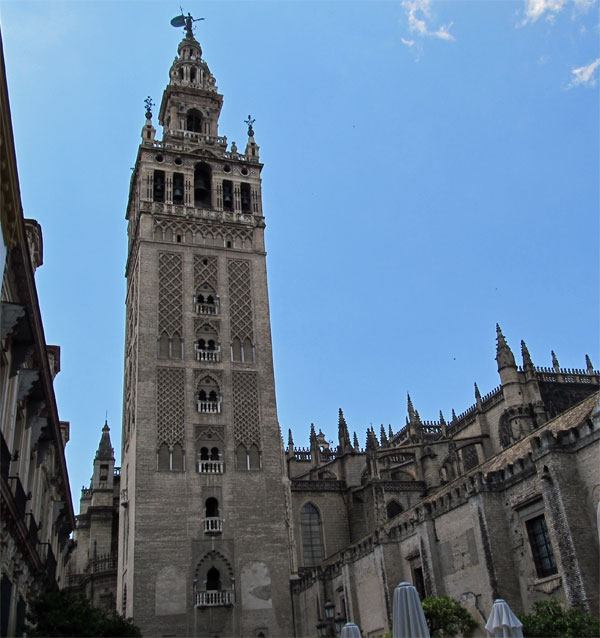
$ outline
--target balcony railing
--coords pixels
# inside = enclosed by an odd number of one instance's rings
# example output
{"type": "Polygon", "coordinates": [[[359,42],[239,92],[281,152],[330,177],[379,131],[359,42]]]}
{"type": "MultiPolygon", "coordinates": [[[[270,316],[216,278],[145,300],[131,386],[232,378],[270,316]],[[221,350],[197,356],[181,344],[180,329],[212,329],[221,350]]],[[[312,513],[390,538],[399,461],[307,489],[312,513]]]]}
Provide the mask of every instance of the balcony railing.
{"type": "Polygon", "coordinates": [[[198,412],[203,413],[208,413],[217,414],[221,412],[221,405],[220,401],[198,401],[197,406],[198,412]]]}
{"type": "Polygon", "coordinates": [[[201,303],[195,302],[195,310],[196,314],[214,315],[218,315],[218,302],[213,304],[201,303]]]}
{"type": "Polygon", "coordinates": [[[223,523],[224,519],[220,517],[207,517],[203,519],[204,533],[213,534],[218,534],[222,533],[223,529],[223,523]]]}
{"type": "Polygon", "coordinates": [[[117,556],[111,553],[107,554],[101,554],[90,560],[88,564],[88,572],[95,574],[105,572],[113,571],[117,569],[117,556]]]}
{"type": "Polygon", "coordinates": [[[214,591],[204,591],[196,592],[196,607],[201,607],[224,606],[233,605],[235,601],[234,591],[229,590],[225,591],[216,590],[214,591]]]}
{"type": "Polygon", "coordinates": [[[197,361],[220,362],[220,351],[216,350],[205,350],[197,348],[195,352],[196,358],[197,361]]]}
{"type": "Polygon", "coordinates": [[[219,474],[223,473],[223,462],[214,460],[199,460],[198,463],[198,473],[208,473],[219,474]]]}

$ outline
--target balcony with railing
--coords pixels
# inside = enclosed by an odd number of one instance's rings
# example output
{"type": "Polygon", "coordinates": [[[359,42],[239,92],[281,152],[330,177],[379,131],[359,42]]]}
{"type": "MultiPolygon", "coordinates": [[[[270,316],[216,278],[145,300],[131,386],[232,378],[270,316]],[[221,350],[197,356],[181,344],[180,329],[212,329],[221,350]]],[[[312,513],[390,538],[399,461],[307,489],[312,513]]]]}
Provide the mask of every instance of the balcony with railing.
{"type": "Polygon", "coordinates": [[[38,553],[43,564],[46,572],[50,580],[54,581],[56,577],[56,572],[57,562],[50,543],[48,542],[38,543],[38,553]]]}
{"type": "Polygon", "coordinates": [[[210,349],[203,349],[196,347],[195,350],[195,357],[197,361],[214,362],[220,362],[220,348],[210,349]]]}
{"type": "Polygon", "coordinates": [[[219,307],[220,305],[218,297],[213,297],[209,295],[206,298],[202,295],[197,295],[194,299],[195,310],[196,314],[209,315],[215,315],[219,314],[219,307]]]}
{"type": "Polygon", "coordinates": [[[222,474],[224,470],[224,463],[219,460],[198,460],[198,472],[205,474],[222,474]]]}
{"type": "Polygon", "coordinates": [[[219,414],[221,411],[221,400],[220,399],[216,400],[197,400],[197,409],[199,413],[214,414],[219,414]]]}
{"type": "Polygon", "coordinates": [[[223,531],[223,527],[224,519],[220,517],[205,517],[203,520],[204,534],[221,534],[223,531]]]}
{"type": "Polygon", "coordinates": [[[235,593],[231,590],[216,590],[212,591],[197,591],[195,595],[195,607],[205,607],[228,606],[233,605],[235,601],[235,593]]]}

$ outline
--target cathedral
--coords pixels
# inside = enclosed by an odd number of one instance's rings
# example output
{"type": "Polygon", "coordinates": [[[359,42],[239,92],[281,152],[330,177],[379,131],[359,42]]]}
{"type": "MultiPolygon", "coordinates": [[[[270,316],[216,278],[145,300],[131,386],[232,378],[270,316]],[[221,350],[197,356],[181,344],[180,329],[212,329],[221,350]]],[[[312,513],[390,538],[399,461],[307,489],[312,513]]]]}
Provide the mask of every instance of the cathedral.
{"type": "Polygon", "coordinates": [[[599,374],[587,356],[581,369],[561,368],[554,354],[551,367],[535,366],[523,341],[519,365],[500,328],[496,326],[498,387],[482,395],[476,385],[474,403],[461,414],[425,422],[408,396],[405,427],[368,429],[362,446],[339,410],[335,444],[313,426],[308,444],[298,446],[290,434],[285,448],[277,419],[266,270],[260,157],[250,116],[246,147],[230,146],[218,127],[223,98],[193,33],[191,16],[178,18],[184,30],[157,115],[163,138],[158,140],[150,99],[129,191],[126,320],[121,468],[116,468],[108,423],[102,429],[90,487],[83,490],[66,586],[86,593],[95,604],[134,618],[146,636],[272,637],[334,635],[345,621],[355,621],[368,638],[390,631],[393,590],[399,581],[411,581],[422,595],[449,595],[463,603],[482,627],[496,597],[505,598],[517,613],[529,610],[533,602],[549,596],[598,614],[598,510],[600,483],[597,462],[600,433],[599,374]]]}

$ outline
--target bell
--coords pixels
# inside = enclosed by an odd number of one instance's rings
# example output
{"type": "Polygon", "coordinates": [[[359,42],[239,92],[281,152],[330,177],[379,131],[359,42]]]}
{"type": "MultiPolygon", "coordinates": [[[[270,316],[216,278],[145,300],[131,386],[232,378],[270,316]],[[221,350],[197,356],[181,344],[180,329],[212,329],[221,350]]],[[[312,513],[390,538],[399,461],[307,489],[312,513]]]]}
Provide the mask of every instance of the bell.
{"type": "Polygon", "coordinates": [[[230,192],[226,192],[224,195],[224,204],[227,205],[231,205],[232,203],[232,197],[230,192]]]}
{"type": "Polygon", "coordinates": [[[181,186],[176,186],[174,189],[173,196],[174,194],[174,198],[183,198],[183,190],[181,186]]]}

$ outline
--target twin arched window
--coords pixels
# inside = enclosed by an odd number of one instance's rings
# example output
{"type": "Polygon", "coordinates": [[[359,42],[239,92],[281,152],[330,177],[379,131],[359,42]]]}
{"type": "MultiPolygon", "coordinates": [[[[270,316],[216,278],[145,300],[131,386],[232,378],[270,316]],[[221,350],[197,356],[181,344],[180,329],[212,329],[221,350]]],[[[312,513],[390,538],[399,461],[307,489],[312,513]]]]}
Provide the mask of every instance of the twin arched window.
{"type": "Polygon", "coordinates": [[[324,557],[320,514],[317,508],[311,503],[306,503],[302,508],[300,514],[300,520],[303,554],[303,563],[306,567],[320,564],[324,557]]]}

